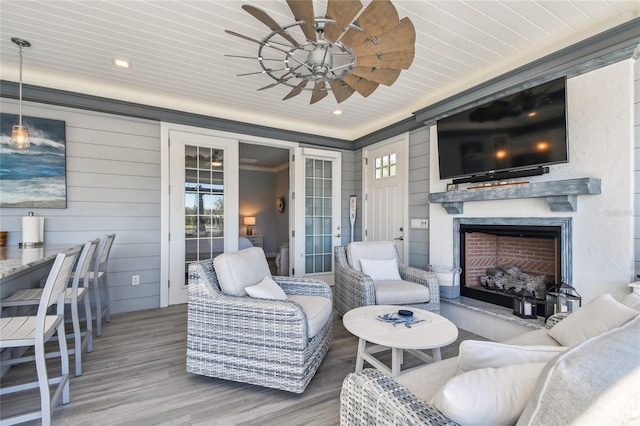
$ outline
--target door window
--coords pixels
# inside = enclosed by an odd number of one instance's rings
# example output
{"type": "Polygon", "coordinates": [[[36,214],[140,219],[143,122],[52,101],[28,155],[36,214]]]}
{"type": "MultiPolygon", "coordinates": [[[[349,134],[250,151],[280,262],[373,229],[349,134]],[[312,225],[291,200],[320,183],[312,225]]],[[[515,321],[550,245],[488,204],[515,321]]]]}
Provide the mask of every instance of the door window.
{"type": "Polygon", "coordinates": [[[305,273],[309,274],[313,273],[332,272],[332,212],[332,190],[333,186],[332,161],[307,158],[305,162],[305,273]]]}

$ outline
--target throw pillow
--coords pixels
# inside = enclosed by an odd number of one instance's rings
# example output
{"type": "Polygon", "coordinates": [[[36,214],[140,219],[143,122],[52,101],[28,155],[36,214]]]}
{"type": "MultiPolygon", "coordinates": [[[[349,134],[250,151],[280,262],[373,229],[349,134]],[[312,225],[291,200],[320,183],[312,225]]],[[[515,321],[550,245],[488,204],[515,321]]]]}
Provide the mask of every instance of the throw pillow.
{"type": "Polygon", "coordinates": [[[465,372],[488,367],[497,368],[515,364],[536,363],[545,363],[559,353],[565,351],[567,348],[560,346],[553,346],[539,345],[523,346],[484,341],[466,340],[460,344],[456,375],[461,374],[465,372]]]}
{"type": "Polygon", "coordinates": [[[401,280],[396,259],[386,259],[382,260],[366,259],[360,259],[361,268],[363,272],[371,277],[373,281],[401,280]]]}
{"type": "Polygon", "coordinates": [[[518,419],[533,392],[538,377],[546,363],[528,363],[495,368],[483,368],[467,372],[453,377],[435,394],[429,403],[450,419],[465,426],[480,425],[514,425],[518,419]]]}
{"type": "Polygon", "coordinates": [[[265,276],[262,281],[255,285],[247,287],[245,287],[245,290],[250,297],[263,299],[267,299],[286,300],[287,296],[280,286],[269,276],[265,276]]]}
{"type": "Polygon", "coordinates": [[[548,330],[548,334],[562,345],[570,347],[574,346],[596,336],[620,326],[632,318],[638,315],[637,311],[617,301],[609,294],[603,294],[575,311],[568,316],[553,327],[548,330]]]}

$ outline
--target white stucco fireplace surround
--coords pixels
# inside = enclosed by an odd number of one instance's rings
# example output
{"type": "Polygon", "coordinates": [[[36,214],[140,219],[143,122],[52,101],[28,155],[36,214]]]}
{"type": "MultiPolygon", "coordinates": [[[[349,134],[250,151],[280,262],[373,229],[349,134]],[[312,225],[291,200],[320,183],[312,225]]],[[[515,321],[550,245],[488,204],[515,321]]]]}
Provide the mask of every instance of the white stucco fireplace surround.
{"type": "MultiPolygon", "coordinates": [[[[534,183],[558,181],[581,178],[601,179],[601,194],[579,196],[576,211],[560,212],[554,211],[544,198],[528,198],[464,202],[463,214],[449,214],[440,203],[430,203],[429,251],[431,264],[454,266],[454,218],[487,218],[492,217],[519,218],[572,217],[572,259],[571,284],[579,291],[585,303],[604,293],[610,293],[619,299],[629,292],[628,284],[634,281],[633,197],[634,121],[634,59],[629,59],[567,79],[567,102],[569,163],[551,166],[549,174],[520,179],[534,183]]],[[[470,310],[461,309],[453,304],[442,303],[441,313],[460,327],[494,340],[503,340],[527,330],[521,326],[470,310]]],[[[439,180],[436,126],[430,128],[430,193],[444,192],[449,181],[439,180]]],[[[468,191],[484,191],[480,188],[468,191]]]]}

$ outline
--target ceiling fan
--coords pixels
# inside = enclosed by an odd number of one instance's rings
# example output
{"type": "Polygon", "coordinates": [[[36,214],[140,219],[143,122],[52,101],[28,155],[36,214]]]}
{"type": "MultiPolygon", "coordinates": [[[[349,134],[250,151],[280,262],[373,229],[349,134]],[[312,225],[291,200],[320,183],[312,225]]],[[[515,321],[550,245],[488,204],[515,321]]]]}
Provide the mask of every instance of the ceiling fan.
{"type": "Polygon", "coordinates": [[[272,30],[260,40],[226,29],[226,33],[259,44],[257,57],[226,55],[232,57],[257,60],[262,70],[255,73],[238,74],[239,76],[265,74],[272,78],[274,82],[257,90],[264,90],[281,85],[293,88],[282,100],[290,99],[305,91],[311,91],[311,104],[323,99],[331,91],[339,104],[357,92],[365,98],[374,92],[380,84],[391,86],[398,78],[402,69],[409,69],[415,54],[415,29],[408,17],[400,19],[396,9],[389,0],[372,0],[364,9],[360,0],[328,0],[326,14],[315,17],[312,0],[286,0],[295,20],[282,26],[261,9],[248,5],[241,7],[272,30]],[[296,26],[303,32],[304,42],[295,38],[296,26]],[[279,61],[279,66],[270,66],[279,61]]]}

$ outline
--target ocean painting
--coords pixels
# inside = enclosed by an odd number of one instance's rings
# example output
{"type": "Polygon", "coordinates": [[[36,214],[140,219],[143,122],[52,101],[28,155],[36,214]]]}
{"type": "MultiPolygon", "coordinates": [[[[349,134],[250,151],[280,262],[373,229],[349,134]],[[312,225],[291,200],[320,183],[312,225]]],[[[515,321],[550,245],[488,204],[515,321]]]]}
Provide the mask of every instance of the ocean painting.
{"type": "Polygon", "coordinates": [[[11,134],[13,125],[18,124],[20,118],[16,115],[0,113],[0,207],[66,208],[66,132],[65,121],[29,117],[23,116],[22,123],[29,129],[30,147],[23,149],[17,149],[11,145],[11,134]]]}

